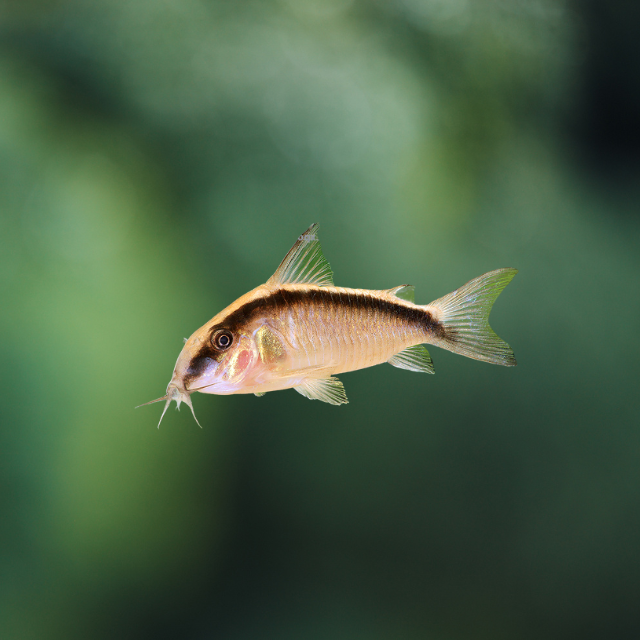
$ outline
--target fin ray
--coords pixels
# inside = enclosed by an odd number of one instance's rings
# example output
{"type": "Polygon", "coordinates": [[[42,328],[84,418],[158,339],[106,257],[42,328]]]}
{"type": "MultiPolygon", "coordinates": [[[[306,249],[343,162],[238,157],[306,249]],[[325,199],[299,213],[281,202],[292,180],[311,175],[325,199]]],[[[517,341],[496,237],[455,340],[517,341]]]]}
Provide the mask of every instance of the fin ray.
{"type": "Polygon", "coordinates": [[[297,391],[302,395],[312,400],[320,400],[335,405],[346,404],[348,401],[342,382],[337,378],[332,376],[328,378],[314,379],[308,379],[294,388],[297,391]]]}
{"type": "Polygon", "coordinates": [[[317,233],[319,225],[315,222],[301,235],[285,257],[272,277],[268,280],[266,284],[313,284],[319,286],[333,286],[333,276],[331,268],[322,251],[317,233]]]}
{"type": "Polygon", "coordinates": [[[423,372],[432,374],[436,373],[429,352],[423,344],[418,344],[407,348],[391,357],[388,361],[389,364],[398,368],[416,372],[423,372]]]}
{"type": "Polygon", "coordinates": [[[517,273],[517,269],[505,268],[486,273],[474,279],[455,291],[422,308],[436,311],[436,318],[443,328],[443,335],[433,340],[433,344],[464,356],[498,365],[513,366],[517,364],[511,347],[494,333],[488,322],[489,315],[494,302],[502,291],[517,273]]]}

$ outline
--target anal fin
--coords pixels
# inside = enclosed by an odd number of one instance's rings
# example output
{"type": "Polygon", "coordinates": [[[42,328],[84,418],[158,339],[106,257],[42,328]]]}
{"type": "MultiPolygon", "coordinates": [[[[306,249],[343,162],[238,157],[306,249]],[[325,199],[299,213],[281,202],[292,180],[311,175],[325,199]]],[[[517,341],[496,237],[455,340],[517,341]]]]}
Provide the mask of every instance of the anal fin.
{"type": "Polygon", "coordinates": [[[346,404],[348,401],[342,382],[337,378],[332,376],[328,378],[316,379],[311,378],[306,380],[301,384],[293,388],[307,398],[314,400],[320,400],[335,405],[346,404]]]}
{"type": "Polygon", "coordinates": [[[254,394],[256,397],[260,397],[264,396],[266,392],[258,392],[254,394]]]}
{"type": "Polygon", "coordinates": [[[417,372],[422,372],[434,374],[435,370],[429,353],[424,345],[420,344],[409,347],[398,353],[388,360],[389,364],[399,368],[417,372]]]}

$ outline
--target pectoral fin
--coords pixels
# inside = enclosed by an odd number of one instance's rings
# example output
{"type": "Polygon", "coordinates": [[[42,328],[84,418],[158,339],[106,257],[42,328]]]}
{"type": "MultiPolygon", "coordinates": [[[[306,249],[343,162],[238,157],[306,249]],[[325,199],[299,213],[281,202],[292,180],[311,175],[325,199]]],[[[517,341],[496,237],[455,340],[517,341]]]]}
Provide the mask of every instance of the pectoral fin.
{"type": "Polygon", "coordinates": [[[330,404],[337,405],[348,403],[344,387],[341,381],[335,377],[331,376],[332,377],[320,379],[308,379],[294,389],[307,398],[314,400],[316,399],[330,404]]]}
{"type": "Polygon", "coordinates": [[[424,345],[415,345],[405,349],[398,353],[388,360],[389,364],[399,368],[417,372],[424,372],[434,374],[435,370],[429,353],[424,345]]]}

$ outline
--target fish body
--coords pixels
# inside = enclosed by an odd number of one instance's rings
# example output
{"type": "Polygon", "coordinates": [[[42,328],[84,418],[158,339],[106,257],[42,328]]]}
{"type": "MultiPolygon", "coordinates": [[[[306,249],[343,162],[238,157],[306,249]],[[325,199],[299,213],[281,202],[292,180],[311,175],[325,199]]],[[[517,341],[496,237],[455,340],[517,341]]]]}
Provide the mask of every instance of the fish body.
{"type": "Polygon", "coordinates": [[[217,394],[253,393],[259,395],[276,390],[294,388],[306,397],[336,404],[347,403],[343,385],[334,375],[388,362],[394,366],[420,372],[434,373],[433,364],[424,344],[431,344],[483,361],[510,366],[516,364],[511,348],[490,329],[487,319],[493,302],[516,273],[516,269],[502,269],[484,274],[448,295],[427,305],[415,305],[413,286],[405,285],[386,290],[352,289],[334,286],[331,270],[322,253],[317,235],[317,225],[312,225],[297,241],[269,280],[237,300],[196,331],[186,342],[179,356],[165,396],[155,401],[166,400],[165,412],[171,400],[184,401],[192,408],[190,396],[194,391],[217,394]]]}

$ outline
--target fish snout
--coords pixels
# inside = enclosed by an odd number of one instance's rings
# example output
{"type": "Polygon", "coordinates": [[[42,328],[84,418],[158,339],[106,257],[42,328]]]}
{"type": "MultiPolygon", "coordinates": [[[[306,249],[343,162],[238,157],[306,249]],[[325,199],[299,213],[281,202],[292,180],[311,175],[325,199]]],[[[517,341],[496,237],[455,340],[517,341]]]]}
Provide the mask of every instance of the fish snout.
{"type": "Polygon", "coordinates": [[[190,393],[185,387],[176,380],[172,379],[172,381],[168,384],[166,392],[166,397],[176,401],[179,405],[181,401],[185,401],[185,397],[189,397],[190,393]]]}

